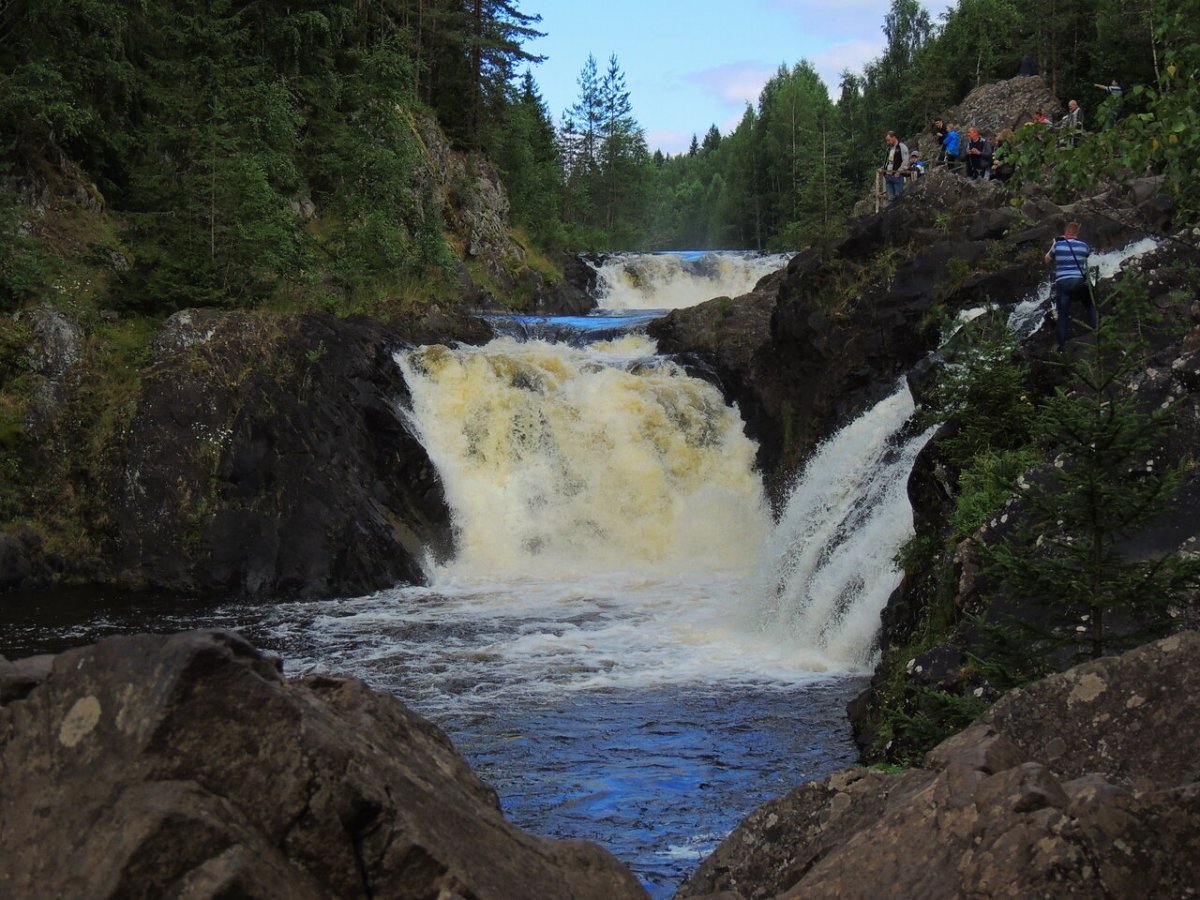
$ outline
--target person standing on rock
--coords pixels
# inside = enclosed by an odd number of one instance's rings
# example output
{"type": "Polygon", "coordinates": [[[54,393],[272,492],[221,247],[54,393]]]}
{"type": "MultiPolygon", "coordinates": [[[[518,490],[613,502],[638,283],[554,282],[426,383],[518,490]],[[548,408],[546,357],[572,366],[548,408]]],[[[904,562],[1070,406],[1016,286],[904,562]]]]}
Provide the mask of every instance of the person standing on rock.
{"type": "Polygon", "coordinates": [[[1071,99],[1068,104],[1068,113],[1061,118],[1060,127],[1068,136],[1071,146],[1078,146],[1079,138],[1083,128],[1083,110],[1075,99],[1071,99]]]}
{"type": "Polygon", "coordinates": [[[895,200],[903,191],[907,181],[909,152],[908,148],[898,137],[894,131],[888,131],[885,137],[887,148],[883,167],[880,170],[884,177],[886,188],[886,195],[889,202],[895,200]]]}
{"type": "Polygon", "coordinates": [[[1059,352],[1064,352],[1069,332],[1071,305],[1076,301],[1083,305],[1090,328],[1094,331],[1098,324],[1098,316],[1087,280],[1087,261],[1092,249],[1088,244],[1079,239],[1080,224],[1076,222],[1068,222],[1065,228],[1063,236],[1055,240],[1045,258],[1047,264],[1054,263],[1056,272],[1054,287],[1055,303],[1057,314],[1057,345],[1059,352]]]}
{"type": "Polygon", "coordinates": [[[960,135],[957,125],[951,123],[947,125],[947,134],[943,144],[944,150],[944,160],[948,168],[952,171],[958,171],[958,159],[960,151],[960,135]]]}
{"type": "Polygon", "coordinates": [[[948,133],[948,129],[941,117],[934,119],[933,126],[934,137],[938,147],[938,155],[936,161],[940,166],[946,162],[946,154],[945,143],[948,133]]]}

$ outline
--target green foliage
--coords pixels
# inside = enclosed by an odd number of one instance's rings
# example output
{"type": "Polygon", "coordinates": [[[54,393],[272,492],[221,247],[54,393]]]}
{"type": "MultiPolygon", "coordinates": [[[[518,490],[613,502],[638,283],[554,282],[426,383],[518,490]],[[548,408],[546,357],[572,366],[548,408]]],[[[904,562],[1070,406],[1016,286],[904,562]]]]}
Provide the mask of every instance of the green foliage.
{"type": "Polygon", "coordinates": [[[963,695],[921,687],[916,691],[914,712],[899,712],[892,725],[893,735],[903,735],[903,745],[893,748],[892,759],[914,765],[933,747],[965,728],[987,709],[989,702],[971,694],[963,695]]]}
{"type": "MultiPolygon", "coordinates": [[[[1177,200],[1180,215],[1186,223],[1200,220],[1200,179],[1196,179],[1196,161],[1200,155],[1200,42],[1183,22],[1181,13],[1172,18],[1156,19],[1155,44],[1163,45],[1159,74],[1151,84],[1135,84],[1127,91],[1126,105],[1141,110],[1120,118],[1114,126],[1089,135],[1076,147],[1060,144],[1043,128],[1026,126],[1016,134],[1017,172],[1025,180],[1046,178],[1060,198],[1069,198],[1095,181],[1097,171],[1117,181],[1149,174],[1162,174],[1167,191],[1177,200]]],[[[1098,121],[1107,121],[1117,110],[1110,99],[1097,112],[1098,121]]]]}
{"type": "Polygon", "coordinates": [[[986,451],[978,453],[960,473],[958,495],[950,523],[953,533],[960,538],[968,537],[1002,510],[1007,500],[1012,497],[1018,484],[1018,479],[1041,461],[1040,454],[1030,449],[986,451]]]}
{"type": "Polygon", "coordinates": [[[1061,388],[1042,406],[1036,425],[1037,435],[1056,464],[1024,492],[1025,524],[997,545],[986,548],[989,572],[1012,598],[1046,611],[1037,641],[1043,657],[1060,648],[1071,657],[1096,657],[1170,630],[1169,608],[1200,579],[1200,559],[1171,554],[1151,559],[1130,558],[1121,540],[1161,517],[1170,506],[1182,469],[1162,464],[1159,448],[1173,422],[1167,409],[1146,410],[1126,385],[1130,376],[1145,367],[1136,325],[1147,309],[1144,288],[1127,280],[1105,304],[1095,341],[1081,361],[1071,366],[1069,388],[1061,388]]]}
{"type": "Polygon", "coordinates": [[[16,310],[25,302],[39,296],[61,271],[61,265],[37,240],[23,232],[29,225],[22,223],[18,214],[18,205],[16,195],[0,181],[0,313],[16,310]]]}
{"type": "Polygon", "coordinates": [[[968,618],[969,626],[976,636],[978,651],[969,656],[989,685],[1000,691],[1020,687],[1051,674],[1053,670],[1050,659],[1044,655],[1045,648],[1039,623],[1003,614],[994,614],[992,619],[985,613],[968,618]]]}
{"type": "Polygon", "coordinates": [[[615,55],[610,58],[607,69],[601,75],[594,57],[589,56],[579,77],[580,93],[578,101],[566,112],[557,138],[564,170],[566,198],[562,211],[569,232],[578,247],[613,249],[636,246],[641,242],[643,216],[646,206],[651,165],[643,131],[633,115],[631,101],[624,74],[615,55]]]}
{"type": "Polygon", "coordinates": [[[977,457],[990,456],[993,469],[1005,452],[1021,449],[1029,443],[1036,409],[1032,400],[1028,366],[1018,358],[1019,344],[1007,327],[1004,315],[1000,311],[992,310],[963,326],[943,350],[944,364],[924,415],[931,421],[951,420],[955,431],[940,442],[951,464],[961,471],[969,470],[977,457]]]}

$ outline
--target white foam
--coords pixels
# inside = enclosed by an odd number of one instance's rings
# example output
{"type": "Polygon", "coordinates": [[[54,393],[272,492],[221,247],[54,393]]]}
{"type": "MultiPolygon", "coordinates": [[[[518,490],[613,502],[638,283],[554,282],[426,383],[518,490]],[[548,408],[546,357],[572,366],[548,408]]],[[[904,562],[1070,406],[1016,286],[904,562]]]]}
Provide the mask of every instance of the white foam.
{"type": "Polygon", "coordinates": [[[759,603],[754,613],[765,633],[787,635],[810,652],[828,657],[839,668],[863,668],[873,663],[882,607],[901,579],[892,558],[914,532],[906,482],[914,460],[934,429],[898,442],[897,437],[914,412],[912,396],[903,382],[897,391],[831,437],[813,455],[793,489],[771,543],[759,577],[759,603]]]}
{"type": "Polygon", "coordinates": [[[593,266],[597,274],[597,299],[600,307],[611,310],[674,309],[692,306],[719,296],[738,297],[751,291],[759,279],[785,266],[792,254],[764,254],[749,252],[715,251],[704,253],[623,253],[607,256],[601,264],[593,266]]]}

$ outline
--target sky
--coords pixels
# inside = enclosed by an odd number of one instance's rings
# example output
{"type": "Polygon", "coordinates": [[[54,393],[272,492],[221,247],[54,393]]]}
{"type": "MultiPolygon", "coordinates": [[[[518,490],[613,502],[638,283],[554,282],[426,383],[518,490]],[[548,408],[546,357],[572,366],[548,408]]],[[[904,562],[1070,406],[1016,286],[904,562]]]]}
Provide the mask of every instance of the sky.
{"type": "MultiPolygon", "coordinates": [[[[522,0],[517,7],[526,14],[543,16],[537,28],[547,36],[527,42],[524,49],[548,58],[532,68],[534,76],[557,124],[578,97],[578,77],[590,52],[602,73],[614,53],[625,76],[635,117],[645,132],[650,149],[676,154],[686,151],[694,133],[701,138],[713,123],[726,135],[739,123],[748,101],[755,106],[761,88],[782,64],[792,65],[807,58],[836,97],[841,70],[860,71],[865,63],[880,54],[884,45],[882,25],[891,0],[590,0],[522,0]]],[[[935,23],[951,3],[934,0],[923,0],[935,23]]]]}

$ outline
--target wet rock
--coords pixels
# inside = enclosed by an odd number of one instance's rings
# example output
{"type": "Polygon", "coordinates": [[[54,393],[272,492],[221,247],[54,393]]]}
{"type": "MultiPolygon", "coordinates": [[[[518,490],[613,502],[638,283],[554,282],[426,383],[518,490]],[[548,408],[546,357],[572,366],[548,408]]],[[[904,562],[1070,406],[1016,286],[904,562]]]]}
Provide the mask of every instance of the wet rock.
{"type": "Polygon", "coordinates": [[[41,535],[29,525],[21,523],[10,532],[0,533],[0,592],[38,588],[47,584],[62,567],[59,557],[45,554],[41,535]]]}
{"type": "Polygon", "coordinates": [[[155,343],[160,355],[144,373],[136,414],[107,453],[113,465],[106,484],[111,510],[98,531],[113,581],[131,586],[191,593],[283,597],[357,594],[403,582],[423,582],[422,561],[426,553],[445,554],[450,541],[448,515],[436,471],[400,413],[408,392],[393,357],[403,343],[399,335],[373,320],[308,316],[268,319],[251,315],[207,311],[179,313],[168,321],[155,343]]]}
{"type": "Polygon", "coordinates": [[[912,680],[929,688],[942,690],[960,684],[963,668],[967,663],[967,658],[961,649],[951,644],[942,644],[924,652],[911,659],[906,668],[912,680]]]}
{"type": "Polygon", "coordinates": [[[1200,815],[1195,718],[1199,715],[1200,635],[1189,633],[1075,669],[1008,697],[975,724],[928,753],[922,767],[895,774],[854,768],[803,786],[757,810],[722,843],[678,893],[678,897],[705,897],[727,890],[742,898],[793,897],[875,898],[885,896],[943,898],[968,896],[1195,897],[1194,858],[1200,815]]]}
{"type": "Polygon", "coordinates": [[[0,663],[0,879],[9,897],[241,897],[265,899],[393,897],[614,900],[646,897],[633,876],[604,850],[583,842],[548,840],[527,835],[503,820],[494,791],[472,773],[442,732],[388,695],[373,692],[357,681],[318,676],[289,683],[276,664],[231,632],[200,632],[179,635],[112,638],[22,669],[0,663]]]}

